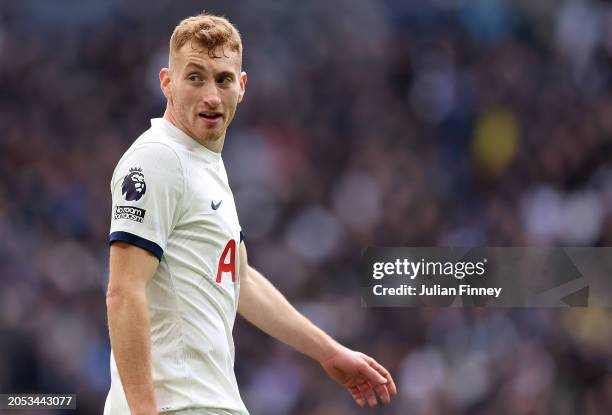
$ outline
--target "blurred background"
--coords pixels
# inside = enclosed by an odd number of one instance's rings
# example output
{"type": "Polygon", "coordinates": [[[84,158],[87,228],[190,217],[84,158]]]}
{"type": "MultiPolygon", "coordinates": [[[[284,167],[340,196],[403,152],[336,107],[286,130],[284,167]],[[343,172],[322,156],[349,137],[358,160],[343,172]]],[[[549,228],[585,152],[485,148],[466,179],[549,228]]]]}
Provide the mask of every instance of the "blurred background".
{"type": "Polygon", "coordinates": [[[140,1],[26,0],[0,2],[0,392],[77,393],[78,414],[100,414],[109,384],[109,346],[105,314],[111,174],[122,153],[166,106],[157,81],[159,68],[166,65],[168,37],[180,19],[204,10],[227,15],[241,30],[245,49],[244,66],[249,76],[246,97],[229,132],[223,154],[247,240],[250,262],[263,271],[302,312],[345,344],[372,355],[392,371],[401,393],[389,408],[358,410],[346,392],[329,381],[317,365],[238,319],[234,332],[237,349],[236,371],[244,400],[252,415],[397,414],[612,414],[612,313],[606,309],[365,309],[360,306],[357,266],[362,248],[369,246],[612,246],[612,4],[597,1],[509,0],[345,0],[208,2],[157,0],[140,1]]]}

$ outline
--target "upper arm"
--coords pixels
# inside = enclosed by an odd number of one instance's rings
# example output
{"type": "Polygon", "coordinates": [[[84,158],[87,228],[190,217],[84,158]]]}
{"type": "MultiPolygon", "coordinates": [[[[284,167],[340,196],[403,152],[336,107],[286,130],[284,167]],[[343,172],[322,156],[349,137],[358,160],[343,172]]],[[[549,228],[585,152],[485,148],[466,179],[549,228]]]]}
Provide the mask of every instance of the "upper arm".
{"type": "Polygon", "coordinates": [[[112,198],[112,212],[109,242],[121,241],[137,246],[154,254],[157,258],[161,259],[171,233],[181,214],[184,204],[182,200],[185,192],[183,171],[179,157],[172,148],[164,144],[151,142],[140,145],[129,151],[120,161],[115,170],[111,184],[112,198]]]}
{"type": "Polygon", "coordinates": [[[120,241],[112,243],[110,250],[109,273],[109,282],[107,295],[108,299],[120,294],[144,290],[147,282],[151,279],[155,272],[159,262],[157,258],[150,252],[137,246],[120,241]]]}
{"type": "Polygon", "coordinates": [[[111,182],[112,202],[112,211],[110,237],[109,295],[134,289],[142,289],[155,272],[180,211],[182,196],[184,192],[184,179],[180,161],[172,148],[160,143],[149,142],[142,144],[126,153],[118,163],[111,182]]]}

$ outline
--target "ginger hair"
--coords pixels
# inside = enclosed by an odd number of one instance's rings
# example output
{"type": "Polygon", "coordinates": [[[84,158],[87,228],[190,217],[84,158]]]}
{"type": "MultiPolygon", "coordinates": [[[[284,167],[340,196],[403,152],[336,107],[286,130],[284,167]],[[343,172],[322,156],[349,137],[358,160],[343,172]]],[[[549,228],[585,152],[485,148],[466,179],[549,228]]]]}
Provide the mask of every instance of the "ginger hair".
{"type": "Polygon", "coordinates": [[[187,42],[191,42],[191,46],[195,49],[200,48],[206,49],[210,58],[220,58],[222,54],[225,57],[225,48],[238,53],[242,60],[242,44],[240,34],[237,29],[229,20],[224,17],[203,12],[200,14],[186,18],[179,23],[175,28],[171,37],[170,42],[169,64],[171,69],[177,53],[187,42]],[[221,55],[216,54],[220,51],[221,55]]]}

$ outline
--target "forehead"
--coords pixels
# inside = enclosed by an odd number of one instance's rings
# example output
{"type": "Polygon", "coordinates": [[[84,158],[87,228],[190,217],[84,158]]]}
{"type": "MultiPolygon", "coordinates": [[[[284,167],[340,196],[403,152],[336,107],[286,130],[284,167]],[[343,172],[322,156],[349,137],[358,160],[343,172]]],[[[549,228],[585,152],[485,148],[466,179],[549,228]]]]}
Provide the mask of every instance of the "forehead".
{"type": "Polygon", "coordinates": [[[228,71],[240,72],[241,66],[241,58],[239,54],[226,46],[217,48],[214,52],[213,57],[210,56],[207,48],[195,45],[191,42],[188,42],[175,53],[175,62],[177,69],[181,71],[192,65],[200,66],[209,71],[215,72],[228,71]]]}

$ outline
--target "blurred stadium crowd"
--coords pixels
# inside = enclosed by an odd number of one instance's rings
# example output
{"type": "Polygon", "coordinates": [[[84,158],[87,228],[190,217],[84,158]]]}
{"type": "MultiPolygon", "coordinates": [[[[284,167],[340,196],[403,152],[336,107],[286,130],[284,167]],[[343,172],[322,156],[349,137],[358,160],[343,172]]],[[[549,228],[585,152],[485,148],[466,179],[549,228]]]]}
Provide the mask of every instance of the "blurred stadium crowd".
{"type": "MultiPolygon", "coordinates": [[[[427,2],[351,0],[209,2],[157,0],[144,2],[54,0],[0,3],[0,303],[0,392],[77,393],[78,414],[100,414],[109,383],[109,350],[105,312],[111,172],[122,153],[165,107],[156,76],[166,61],[168,35],[181,18],[205,9],[226,15],[240,28],[245,46],[244,66],[249,76],[246,97],[229,132],[224,155],[253,265],[263,271],[299,309],[345,344],[371,354],[392,370],[401,392],[392,405],[376,414],[603,414],[612,412],[612,315],[607,309],[361,309],[356,265],[365,246],[449,246],[612,245],[612,89],[612,6],[602,2],[575,1],[433,0],[427,2]]],[[[347,395],[328,380],[318,366],[239,320],[235,329],[238,380],[251,414],[338,415],[360,413],[347,395]]]]}

